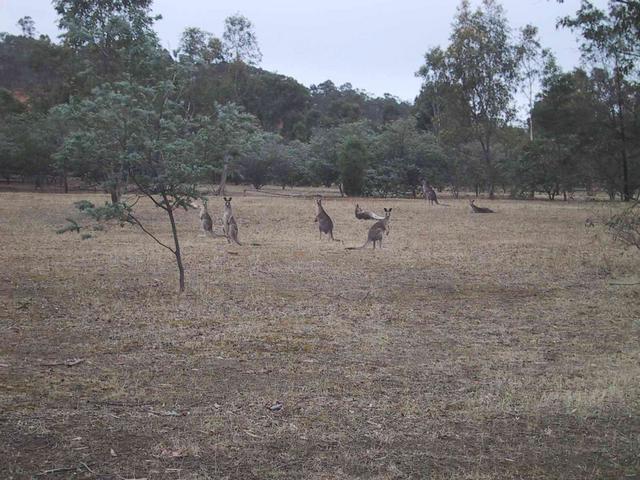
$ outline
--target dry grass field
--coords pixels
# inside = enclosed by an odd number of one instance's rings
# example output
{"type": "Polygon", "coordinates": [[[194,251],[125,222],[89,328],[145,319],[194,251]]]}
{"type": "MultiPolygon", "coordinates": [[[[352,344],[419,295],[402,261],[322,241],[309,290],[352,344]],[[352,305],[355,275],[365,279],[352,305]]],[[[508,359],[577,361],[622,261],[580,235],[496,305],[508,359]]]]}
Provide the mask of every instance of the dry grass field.
{"type": "MultiPolygon", "coordinates": [[[[477,201],[496,210],[495,215],[472,215],[466,200],[445,199],[447,207],[427,207],[424,201],[358,199],[367,208],[393,207],[392,229],[381,250],[345,251],[364,242],[370,223],[353,218],[354,199],[326,198],[325,207],[336,223],[335,235],[345,243],[319,240],[312,199],[247,196],[232,192],[241,241],[261,246],[229,246],[225,240],[200,237],[197,211],[181,212],[178,219],[187,272],[187,291],[179,296],[174,258],[133,227],[115,227],[83,242],[77,234],[56,235],[76,200],[88,198],[101,203],[102,195],[0,193],[0,479],[419,479],[551,479],[640,478],[640,285],[612,285],[639,272],[640,254],[613,245],[599,228],[584,228],[584,218],[609,208],[592,203],[477,201]],[[63,364],[69,359],[82,360],[71,367],[63,364]]],[[[140,218],[168,241],[169,226],[158,209],[143,203],[140,218]]],[[[219,215],[223,201],[212,197],[209,208],[219,215]]]]}

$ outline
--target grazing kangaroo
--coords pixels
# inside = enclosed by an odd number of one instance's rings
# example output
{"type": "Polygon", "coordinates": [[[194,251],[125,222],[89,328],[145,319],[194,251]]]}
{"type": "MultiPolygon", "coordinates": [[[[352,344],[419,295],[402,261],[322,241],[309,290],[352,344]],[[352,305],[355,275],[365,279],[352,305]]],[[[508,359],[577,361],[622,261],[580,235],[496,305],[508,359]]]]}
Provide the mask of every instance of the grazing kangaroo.
{"type": "Polygon", "coordinates": [[[324,209],[322,205],[322,198],[318,197],[316,200],[316,210],[317,214],[314,221],[319,224],[320,239],[322,239],[322,233],[328,234],[332,241],[340,241],[333,237],[333,224],[332,220],[329,216],[324,209]]]}
{"type": "Polygon", "coordinates": [[[232,241],[238,245],[242,245],[238,239],[238,227],[232,212],[231,203],[232,197],[223,197],[225,202],[224,211],[222,219],[223,225],[223,229],[224,233],[227,239],[230,244],[232,241]]]}
{"type": "Polygon", "coordinates": [[[356,204],[355,211],[355,216],[357,219],[366,220],[381,220],[385,218],[381,216],[380,216],[373,212],[369,211],[362,210],[358,204],[356,204]]]}
{"type": "Polygon", "coordinates": [[[369,230],[367,239],[365,243],[360,247],[350,247],[346,250],[364,249],[368,245],[373,242],[373,249],[377,248],[376,247],[376,242],[378,242],[380,250],[382,247],[382,239],[384,233],[389,234],[390,230],[389,224],[392,208],[384,208],[385,214],[384,219],[377,221],[369,230]]]}
{"type": "Polygon", "coordinates": [[[426,201],[428,201],[430,205],[433,205],[434,203],[439,205],[439,204],[436,193],[426,180],[422,179],[422,187],[424,196],[426,201]]]}
{"type": "Polygon", "coordinates": [[[206,199],[202,199],[202,204],[192,203],[191,205],[195,208],[200,208],[199,216],[201,223],[201,228],[204,235],[209,235],[213,236],[213,222],[211,217],[208,211],[207,205],[208,201],[206,199]]]}
{"type": "Polygon", "coordinates": [[[474,200],[469,200],[470,205],[472,209],[473,213],[494,213],[494,211],[488,208],[484,207],[479,207],[474,204],[474,200]]]}

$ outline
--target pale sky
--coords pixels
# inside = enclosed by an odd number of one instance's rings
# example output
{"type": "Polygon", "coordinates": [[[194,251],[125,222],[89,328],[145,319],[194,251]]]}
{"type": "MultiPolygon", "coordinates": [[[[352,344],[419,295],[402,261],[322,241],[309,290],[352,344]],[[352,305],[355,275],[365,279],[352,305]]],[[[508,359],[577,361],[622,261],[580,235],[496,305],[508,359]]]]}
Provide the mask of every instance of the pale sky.
{"type": "MultiPolygon", "coordinates": [[[[262,68],[289,76],[308,86],[330,79],[337,85],[349,82],[355,87],[376,95],[391,94],[412,102],[419,92],[421,81],[413,75],[422,64],[424,53],[433,46],[446,46],[451,30],[451,24],[459,1],[429,0],[325,0],[319,3],[296,0],[239,0],[224,2],[213,0],[154,0],[154,12],[164,16],[155,26],[164,47],[175,50],[184,27],[197,27],[222,37],[225,18],[238,12],[252,20],[263,56],[262,68]]],[[[529,23],[539,27],[542,45],[553,50],[563,68],[568,69],[578,65],[580,55],[574,34],[564,29],[556,30],[555,24],[558,17],[576,12],[580,0],[565,0],[562,5],[553,0],[502,0],[513,31],[529,23]]],[[[28,15],[34,19],[38,33],[47,34],[53,39],[57,38],[56,17],[50,0],[0,0],[0,32],[19,33],[18,18],[28,15]]],[[[606,0],[594,0],[595,5],[606,7],[606,0]]],[[[472,0],[474,6],[480,0],[472,0]]]]}

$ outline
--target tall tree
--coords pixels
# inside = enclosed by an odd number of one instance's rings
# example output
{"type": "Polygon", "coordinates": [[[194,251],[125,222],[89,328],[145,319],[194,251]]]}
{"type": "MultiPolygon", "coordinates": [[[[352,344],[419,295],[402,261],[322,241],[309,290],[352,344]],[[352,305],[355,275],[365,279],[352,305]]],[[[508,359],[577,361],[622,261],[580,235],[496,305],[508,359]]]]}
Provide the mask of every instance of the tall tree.
{"type": "Polygon", "coordinates": [[[366,146],[362,140],[354,137],[347,137],[344,142],[338,153],[338,165],[339,165],[343,191],[346,195],[353,196],[362,195],[364,184],[365,174],[368,162],[368,152],[366,146]]]}
{"type": "Polygon", "coordinates": [[[579,9],[574,16],[569,16],[561,19],[560,24],[580,32],[583,38],[581,47],[584,58],[606,71],[610,72],[615,98],[615,114],[614,119],[619,138],[618,147],[624,201],[631,200],[631,191],[629,177],[629,140],[627,130],[627,117],[628,103],[625,93],[630,76],[636,69],[636,63],[640,55],[640,39],[638,27],[632,20],[637,19],[640,8],[637,1],[622,1],[610,0],[608,12],[597,8],[588,0],[583,0],[579,9]]]}
{"type": "Polygon", "coordinates": [[[523,91],[526,96],[528,104],[528,117],[527,119],[530,141],[534,141],[534,126],[532,114],[536,90],[537,85],[543,73],[545,59],[551,55],[550,51],[542,48],[538,36],[538,29],[530,24],[521,29],[520,34],[519,44],[517,48],[520,59],[522,83],[523,91]]]}
{"type": "Polygon", "coordinates": [[[151,77],[157,79],[166,59],[160,48],[158,38],[152,27],[154,22],[161,17],[151,15],[152,0],[54,0],[54,7],[59,16],[58,26],[63,32],[62,37],[64,45],[72,49],[77,57],[77,81],[83,82],[89,89],[104,82],[122,80],[133,78],[141,82],[148,82],[151,77]]]}
{"type": "Polygon", "coordinates": [[[184,30],[182,34],[178,51],[178,56],[180,60],[195,64],[202,64],[206,65],[222,61],[224,58],[223,46],[221,40],[210,33],[195,27],[189,27],[184,30]]]}
{"type": "Polygon", "coordinates": [[[490,196],[494,195],[497,173],[494,155],[494,145],[499,129],[507,125],[514,116],[513,98],[518,82],[518,59],[517,45],[512,41],[509,27],[502,8],[495,0],[483,0],[481,6],[472,11],[468,0],[463,0],[459,7],[454,21],[450,44],[446,50],[443,58],[434,59],[427,57],[427,63],[418,73],[427,81],[432,78],[446,78],[458,100],[463,126],[476,141],[480,143],[484,165],[484,173],[490,196]]]}
{"type": "Polygon", "coordinates": [[[31,16],[24,16],[18,20],[18,24],[21,28],[23,36],[30,38],[34,38],[36,31],[35,26],[35,22],[31,16]]]}
{"type": "Polygon", "coordinates": [[[262,56],[254,30],[252,22],[248,18],[238,13],[225,19],[225,29],[223,34],[224,46],[227,56],[231,62],[239,63],[243,63],[247,65],[256,66],[261,62],[262,56]]]}

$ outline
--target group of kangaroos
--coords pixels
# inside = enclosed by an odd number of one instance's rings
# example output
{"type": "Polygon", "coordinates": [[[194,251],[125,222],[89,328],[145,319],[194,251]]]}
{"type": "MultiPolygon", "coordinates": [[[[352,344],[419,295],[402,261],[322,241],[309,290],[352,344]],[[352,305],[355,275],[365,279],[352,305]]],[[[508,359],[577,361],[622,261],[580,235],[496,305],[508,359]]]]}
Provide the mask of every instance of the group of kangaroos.
{"type": "MultiPolygon", "coordinates": [[[[379,215],[372,211],[364,210],[356,203],[355,210],[355,218],[361,220],[377,220],[369,229],[365,243],[359,247],[348,247],[347,250],[363,249],[372,244],[373,248],[382,248],[382,241],[385,234],[388,236],[390,232],[390,220],[392,208],[384,208],[384,216],[379,215]]],[[[238,238],[238,226],[233,214],[231,205],[232,197],[224,197],[224,208],[222,217],[223,235],[229,243],[234,243],[238,245],[242,245],[238,238]]],[[[321,195],[315,198],[316,214],[314,222],[318,223],[320,240],[323,234],[328,235],[332,241],[341,241],[333,237],[334,223],[323,207],[321,195]]],[[[193,207],[200,208],[200,215],[201,229],[205,235],[220,236],[213,233],[213,220],[209,213],[206,199],[202,199],[201,204],[193,203],[193,207]]],[[[436,192],[427,184],[423,183],[423,191],[425,200],[430,204],[447,205],[438,202],[436,192]]],[[[473,213],[494,213],[492,209],[475,206],[474,200],[468,200],[473,213]]]]}

